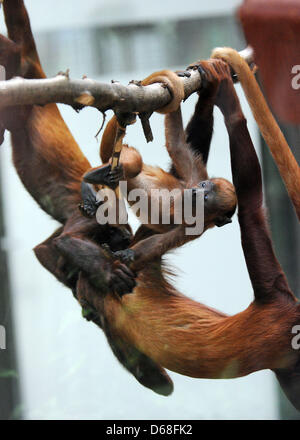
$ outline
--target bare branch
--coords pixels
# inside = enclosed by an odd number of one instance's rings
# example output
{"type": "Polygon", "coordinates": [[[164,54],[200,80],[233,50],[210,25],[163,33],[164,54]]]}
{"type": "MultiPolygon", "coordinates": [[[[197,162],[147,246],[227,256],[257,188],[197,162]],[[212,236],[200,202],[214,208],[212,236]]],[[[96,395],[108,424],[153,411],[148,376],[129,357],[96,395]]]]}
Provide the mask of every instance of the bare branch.
{"type": "MultiPolygon", "coordinates": [[[[96,108],[103,112],[109,109],[121,112],[150,112],[167,105],[171,98],[169,91],[159,83],[146,86],[141,86],[134,83],[125,86],[117,82],[109,84],[100,82],[87,78],[79,80],[73,80],[64,74],[58,74],[56,77],[48,79],[24,79],[19,77],[4,81],[0,81],[0,108],[17,105],[41,105],[51,103],[62,103],[67,104],[78,110],[85,106],[91,106],[96,108]]],[[[190,70],[191,76],[181,78],[184,84],[185,99],[200,88],[201,82],[199,73],[195,70],[190,70]]],[[[246,58],[248,62],[252,62],[252,51],[246,50],[240,53],[246,58]]]]}

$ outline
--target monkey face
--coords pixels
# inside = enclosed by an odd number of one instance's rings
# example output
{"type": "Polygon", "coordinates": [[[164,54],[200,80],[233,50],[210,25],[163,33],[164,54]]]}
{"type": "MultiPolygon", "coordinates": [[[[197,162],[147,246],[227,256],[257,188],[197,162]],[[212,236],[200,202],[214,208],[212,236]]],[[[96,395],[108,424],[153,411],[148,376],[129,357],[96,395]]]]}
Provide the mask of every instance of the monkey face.
{"type": "Polygon", "coordinates": [[[215,211],[214,224],[219,227],[220,227],[232,222],[231,218],[234,214],[236,209],[237,201],[236,195],[234,187],[232,183],[222,178],[216,178],[218,179],[213,179],[216,197],[215,198],[215,211]]]}
{"type": "Polygon", "coordinates": [[[232,222],[231,218],[235,212],[236,206],[236,194],[233,185],[225,179],[219,178],[217,179],[206,180],[198,183],[197,187],[192,189],[193,195],[196,201],[196,195],[201,191],[204,195],[204,220],[206,225],[215,225],[220,227],[232,222]]]}
{"type": "Polygon", "coordinates": [[[198,195],[203,196],[204,200],[203,199],[204,205],[204,214],[206,218],[208,215],[211,217],[210,213],[215,212],[216,206],[216,194],[215,187],[214,183],[210,180],[206,180],[198,183],[197,186],[192,188],[193,211],[193,215],[196,215],[196,202],[198,195]]]}

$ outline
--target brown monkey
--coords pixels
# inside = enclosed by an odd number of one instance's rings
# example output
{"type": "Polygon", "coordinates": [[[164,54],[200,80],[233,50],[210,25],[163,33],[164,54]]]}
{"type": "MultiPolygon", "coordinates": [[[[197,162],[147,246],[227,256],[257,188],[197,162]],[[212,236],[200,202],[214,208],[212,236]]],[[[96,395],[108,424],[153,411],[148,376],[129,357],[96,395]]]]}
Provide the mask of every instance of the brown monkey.
{"type": "MultiPolygon", "coordinates": [[[[6,128],[11,132],[13,147],[13,159],[19,175],[26,188],[44,210],[63,224],[54,234],[34,249],[37,259],[60,281],[70,287],[84,309],[84,316],[102,328],[114,353],[123,366],[136,377],[140,383],[160,394],[167,395],[173,391],[172,381],[160,366],[135,347],[124,341],[120,335],[114,338],[104,311],[100,312],[99,306],[96,315],[82,296],[90,291],[104,298],[106,293],[121,295],[132,290],[135,285],[134,276],[126,266],[111,258],[110,251],[103,248],[98,244],[104,243],[114,250],[126,248],[130,244],[131,238],[130,229],[126,232],[114,227],[100,226],[95,220],[84,218],[78,210],[78,204],[81,200],[81,183],[82,175],[91,166],[82,153],[64,122],[56,105],[50,104],[45,106],[10,107],[0,112],[0,123],[3,133],[6,128]]],[[[7,79],[17,75],[27,78],[44,78],[45,74],[42,69],[31,30],[29,19],[23,0],[4,0],[4,12],[9,38],[0,35],[0,64],[6,68],[7,79]]],[[[86,200],[94,196],[89,187],[83,187],[86,200]]]]}
{"type": "MultiPolygon", "coordinates": [[[[101,248],[94,245],[94,239],[99,243],[110,241],[111,249],[117,250],[129,245],[131,239],[129,230],[125,232],[109,226],[100,229],[96,221],[90,221],[82,217],[77,207],[81,199],[79,194],[81,183],[81,177],[90,165],[76,143],[64,122],[55,103],[44,106],[22,106],[4,109],[0,114],[1,127],[11,132],[13,152],[13,162],[23,184],[44,211],[65,226],[56,240],[68,241],[74,247],[84,248],[88,249],[87,255],[101,255],[101,248]],[[81,240],[84,235],[85,241],[81,240]]],[[[2,36],[0,40],[1,58],[0,63],[6,67],[7,79],[17,75],[29,78],[45,78],[37,52],[26,10],[22,0],[4,1],[4,10],[9,39],[2,36]]],[[[131,291],[135,284],[133,275],[124,265],[117,262],[107,264],[106,271],[97,272],[98,264],[87,259],[83,261],[78,257],[78,264],[90,274],[91,280],[97,287],[106,286],[107,280],[119,293],[131,291]]],[[[49,262],[42,246],[35,249],[37,256],[46,267],[49,262]]],[[[101,258],[104,262],[107,258],[104,252],[101,258]]],[[[75,260],[79,254],[75,254],[71,256],[75,260]]]]}
{"type": "MultiPolygon", "coordinates": [[[[186,235],[186,224],[182,217],[180,226],[174,222],[175,215],[176,195],[171,206],[170,221],[167,225],[161,222],[164,205],[160,195],[152,191],[153,189],[170,191],[179,190],[181,204],[183,200],[183,194],[186,189],[191,189],[195,202],[197,193],[204,194],[204,231],[216,225],[222,226],[230,222],[236,206],[236,198],[233,185],[225,179],[219,178],[209,179],[206,169],[206,164],[213,126],[212,114],[215,95],[217,88],[217,83],[203,77],[201,95],[194,115],[189,125],[191,128],[197,120],[197,134],[201,133],[197,142],[203,141],[197,152],[186,138],[183,126],[180,106],[183,90],[182,82],[176,74],[167,70],[153,74],[141,83],[145,85],[156,82],[161,82],[170,89],[174,102],[158,111],[166,113],[165,122],[166,147],[172,160],[172,172],[166,172],[160,168],[143,164],[141,156],[136,149],[124,145],[121,153],[120,166],[112,171],[109,164],[94,169],[85,174],[84,179],[88,183],[104,184],[114,188],[123,176],[127,181],[127,187],[128,193],[137,188],[145,190],[148,196],[148,217],[143,219],[144,224],[155,233],[144,240],[134,244],[129,251],[121,251],[116,254],[126,262],[132,262],[131,266],[135,271],[143,267],[145,263],[155,259],[170,250],[182,245],[188,241],[196,238],[200,235],[186,235]],[[152,205],[160,206],[159,224],[151,223],[152,205]]],[[[103,162],[107,162],[113,153],[113,141],[115,137],[118,124],[116,117],[113,117],[106,126],[101,143],[100,156],[103,162]]],[[[203,61],[190,67],[198,68],[201,73],[209,61],[203,61]]],[[[182,203],[180,212],[184,212],[182,203]]]]}
{"type": "MultiPolygon", "coordinates": [[[[270,369],[274,371],[283,389],[296,408],[300,410],[300,353],[292,348],[293,326],[299,324],[300,316],[300,306],[289,287],[285,276],[275,256],[265,215],[263,205],[261,170],[233,84],[228,66],[217,59],[212,64],[204,66],[208,77],[212,77],[219,82],[219,86],[216,103],[223,113],[229,136],[233,179],[237,194],[242,244],[250,278],[254,289],[254,300],[247,309],[233,316],[229,316],[198,303],[184,296],[166,282],[158,262],[150,264],[139,273],[138,284],[132,295],[125,295],[120,302],[110,295],[105,296],[104,307],[115,338],[120,333],[123,338],[138,348],[162,366],[178,373],[198,378],[231,378],[243,376],[262,369],[270,369]]],[[[87,295],[85,299],[97,309],[100,297],[87,295]]]]}
{"type": "MultiPolygon", "coordinates": [[[[296,407],[300,409],[299,394],[299,353],[291,348],[291,327],[300,320],[300,307],[289,289],[284,275],[274,255],[271,242],[262,207],[261,179],[259,165],[230,78],[228,70],[218,72],[211,66],[210,71],[211,75],[226,86],[221,89],[218,105],[224,104],[222,108],[230,137],[230,145],[232,160],[232,170],[237,193],[239,208],[239,219],[242,235],[243,248],[255,294],[255,300],[245,311],[234,316],[227,316],[189,299],[178,292],[164,280],[159,261],[149,264],[139,276],[139,282],[132,295],[125,295],[121,300],[110,291],[104,298],[101,291],[88,288],[90,283],[87,277],[80,278],[77,284],[81,300],[93,305],[98,314],[98,322],[104,316],[113,342],[123,341],[122,347],[142,347],[143,354],[150,353],[151,358],[175,371],[195,377],[237,377],[260,369],[273,368],[284,389],[296,407]],[[230,103],[230,98],[234,98],[229,110],[225,105],[230,103]],[[131,340],[136,345],[130,345],[131,340]]],[[[9,0],[12,7],[10,17],[18,19],[25,30],[24,22],[17,12],[24,2],[9,0]]],[[[189,141],[197,148],[198,138],[189,141]]],[[[64,126],[59,134],[68,129],[64,126]]],[[[76,197],[80,198],[78,186],[76,197]]],[[[68,211],[68,205],[61,208],[68,211]]],[[[47,149],[50,144],[45,143],[47,149]]]]}
{"type": "Polygon", "coordinates": [[[247,64],[236,50],[225,47],[215,49],[212,54],[212,58],[222,59],[229,64],[237,75],[244,91],[255,119],[276,163],[289,195],[294,206],[298,217],[300,221],[300,168],[286,140],[268,106],[256,80],[254,75],[247,64]]]}

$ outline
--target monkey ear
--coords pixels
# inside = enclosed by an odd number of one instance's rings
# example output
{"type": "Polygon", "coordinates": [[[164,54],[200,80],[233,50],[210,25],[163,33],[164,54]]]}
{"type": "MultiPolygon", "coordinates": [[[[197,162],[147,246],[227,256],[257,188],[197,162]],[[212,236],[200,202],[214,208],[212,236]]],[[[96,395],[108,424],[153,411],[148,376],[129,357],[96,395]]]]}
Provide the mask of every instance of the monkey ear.
{"type": "Polygon", "coordinates": [[[227,224],[232,223],[232,219],[226,216],[221,216],[223,217],[219,217],[215,220],[215,224],[217,227],[221,227],[226,225],[227,224]]]}

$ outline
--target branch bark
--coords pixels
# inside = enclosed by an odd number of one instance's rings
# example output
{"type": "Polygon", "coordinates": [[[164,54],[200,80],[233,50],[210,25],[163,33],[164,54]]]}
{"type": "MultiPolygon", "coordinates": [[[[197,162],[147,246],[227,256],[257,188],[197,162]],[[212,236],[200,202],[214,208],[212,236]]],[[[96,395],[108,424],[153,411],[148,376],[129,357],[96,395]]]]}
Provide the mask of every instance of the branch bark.
{"type": "MultiPolygon", "coordinates": [[[[153,111],[168,104],[171,98],[168,90],[159,83],[146,86],[141,86],[134,83],[125,86],[117,82],[109,84],[96,81],[92,79],[86,78],[79,80],[73,80],[64,74],[58,74],[55,78],[37,79],[29,80],[18,77],[5,81],[0,81],[0,108],[18,105],[44,105],[50,103],[61,103],[69,105],[76,109],[79,109],[85,106],[92,106],[103,112],[109,109],[123,113],[126,112],[148,112],[153,111]]],[[[193,93],[198,90],[201,84],[201,80],[198,71],[190,70],[191,76],[181,78],[184,84],[185,100],[193,93]]],[[[253,61],[253,51],[249,48],[239,53],[250,63],[253,61]]]]}

